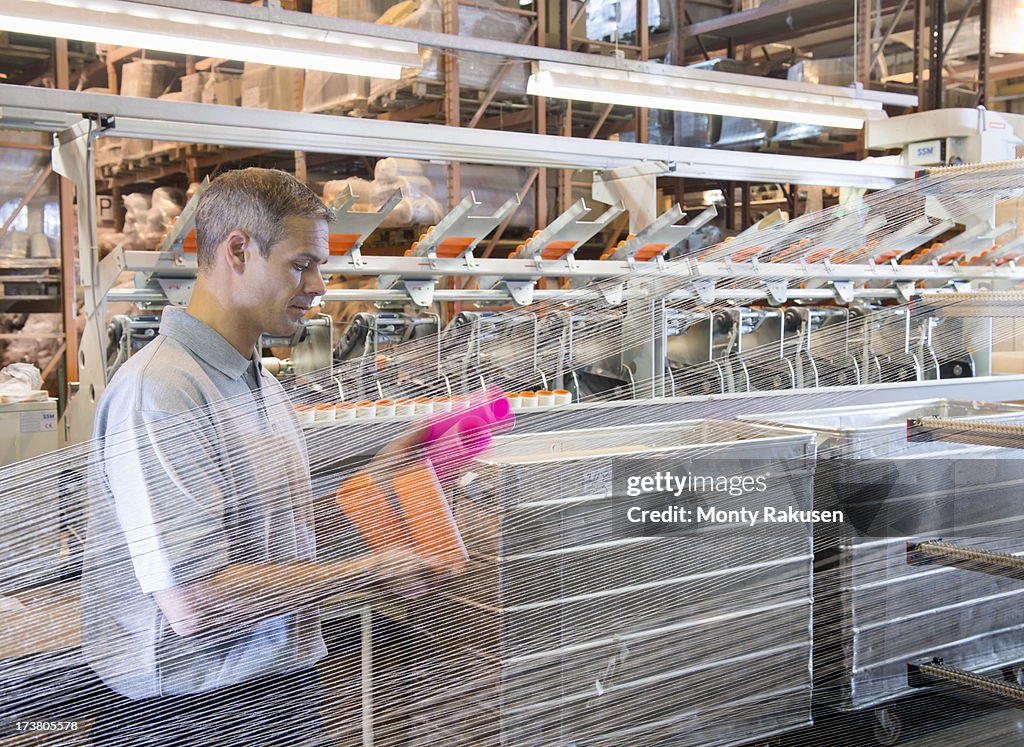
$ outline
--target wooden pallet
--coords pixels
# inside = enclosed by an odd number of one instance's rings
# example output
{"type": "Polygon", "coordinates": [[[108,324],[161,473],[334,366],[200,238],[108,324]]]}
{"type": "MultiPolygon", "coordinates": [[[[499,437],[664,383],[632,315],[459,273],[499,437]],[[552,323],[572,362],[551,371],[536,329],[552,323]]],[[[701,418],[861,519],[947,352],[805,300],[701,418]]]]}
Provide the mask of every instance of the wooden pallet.
{"type": "Polygon", "coordinates": [[[421,104],[428,99],[443,100],[445,87],[442,82],[413,78],[390,81],[383,85],[374,87],[373,94],[366,100],[366,108],[369,113],[374,114],[398,110],[421,104]]]}
{"type": "Polygon", "coordinates": [[[159,167],[177,163],[183,163],[186,159],[207,154],[222,152],[225,147],[218,145],[169,142],[164,143],[138,158],[124,159],[96,167],[98,172],[103,178],[110,178],[121,174],[159,167]]]}

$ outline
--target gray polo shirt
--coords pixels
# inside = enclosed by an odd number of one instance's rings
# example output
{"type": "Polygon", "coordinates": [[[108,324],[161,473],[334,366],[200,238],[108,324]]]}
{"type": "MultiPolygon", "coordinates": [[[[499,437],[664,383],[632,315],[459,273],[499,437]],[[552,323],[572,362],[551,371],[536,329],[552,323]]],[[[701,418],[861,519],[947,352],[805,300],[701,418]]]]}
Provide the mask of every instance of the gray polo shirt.
{"type": "Polygon", "coordinates": [[[130,698],[202,692],[271,674],[308,667],[326,654],[314,605],[257,621],[236,621],[223,629],[183,638],[174,633],[151,594],[202,578],[233,564],[291,563],[315,560],[311,488],[305,443],[297,419],[280,383],[259,366],[257,352],[248,360],[215,331],[180,308],[166,308],[158,337],[121,367],[102,396],[95,423],[95,448],[90,481],[90,504],[82,582],[82,642],[85,658],[108,686],[130,698]]]}

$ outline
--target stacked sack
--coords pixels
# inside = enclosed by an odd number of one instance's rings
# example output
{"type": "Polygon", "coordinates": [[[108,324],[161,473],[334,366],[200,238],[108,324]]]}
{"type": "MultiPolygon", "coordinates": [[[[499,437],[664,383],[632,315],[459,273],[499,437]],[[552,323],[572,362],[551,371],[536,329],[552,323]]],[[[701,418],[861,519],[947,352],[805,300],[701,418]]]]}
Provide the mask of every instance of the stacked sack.
{"type": "Polygon", "coordinates": [[[139,250],[151,248],[145,245],[143,233],[148,223],[148,215],[151,205],[151,197],[143,193],[133,193],[122,197],[125,213],[124,225],[119,242],[125,250],[139,250]]]}
{"type": "MultiPolygon", "coordinates": [[[[20,330],[11,330],[20,332],[20,336],[9,341],[3,353],[2,364],[6,365],[23,362],[33,364],[41,370],[45,369],[60,347],[61,340],[58,336],[62,331],[62,314],[44,313],[28,314],[20,330]]],[[[7,315],[15,318],[19,315],[7,315]]]]}
{"type": "Polygon", "coordinates": [[[170,226],[181,212],[185,197],[177,188],[161,187],[155,190],[151,196],[141,193],[125,195],[122,199],[126,212],[123,231],[103,238],[104,242],[112,242],[130,251],[153,250],[157,247],[170,226]]]}
{"type": "Polygon", "coordinates": [[[437,194],[445,195],[445,169],[442,165],[400,158],[386,158],[377,162],[370,200],[373,211],[378,211],[396,190],[401,190],[403,198],[381,225],[387,227],[436,224],[447,213],[437,194]]]}
{"type": "Polygon", "coordinates": [[[358,211],[369,212],[373,210],[371,199],[373,188],[372,182],[356,177],[329,181],[324,184],[322,200],[329,206],[333,205],[334,201],[348,188],[358,199],[349,209],[358,211]]]}
{"type": "MultiPolygon", "coordinates": [[[[447,212],[445,205],[447,175],[444,165],[401,158],[385,158],[377,162],[372,181],[357,178],[329,181],[324,186],[323,199],[329,206],[347,186],[359,199],[351,209],[378,212],[397,189],[401,191],[402,199],[381,225],[382,228],[435,225],[447,212]]],[[[472,192],[481,206],[474,211],[477,215],[494,213],[509,199],[519,192],[526,181],[528,171],[522,168],[464,164],[461,171],[462,195],[472,192]]],[[[533,195],[531,191],[513,215],[510,225],[530,227],[533,220],[533,195]]]]}
{"type": "Polygon", "coordinates": [[[153,191],[150,210],[147,215],[147,227],[149,231],[159,233],[158,242],[167,231],[181,213],[184,205],[185,199],[181,190],[175,188],[161,187],[153,191]]]}

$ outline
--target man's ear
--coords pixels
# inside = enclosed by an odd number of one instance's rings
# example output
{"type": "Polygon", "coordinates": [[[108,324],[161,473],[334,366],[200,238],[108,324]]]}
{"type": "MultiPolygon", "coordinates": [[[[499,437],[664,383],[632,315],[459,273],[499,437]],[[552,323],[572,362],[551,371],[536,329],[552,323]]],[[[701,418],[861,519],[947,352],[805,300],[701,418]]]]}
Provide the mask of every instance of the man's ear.
{"type": "Polygon", "coordinates": [[[223,251],[229,266],[232,270],[238,273],[244,272],[247,255],[251,253],[252,243],[250,237],[244,232],[240,230],[234,230],[228,236],[223,246],[223,251]]]}

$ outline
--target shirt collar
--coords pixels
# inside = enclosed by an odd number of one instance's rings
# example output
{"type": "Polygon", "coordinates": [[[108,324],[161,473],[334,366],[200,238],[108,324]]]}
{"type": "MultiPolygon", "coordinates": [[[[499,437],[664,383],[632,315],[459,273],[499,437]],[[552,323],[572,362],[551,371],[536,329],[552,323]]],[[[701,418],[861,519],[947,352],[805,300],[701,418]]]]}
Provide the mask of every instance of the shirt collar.
{"type": "MultiPolygon", "coordinates": [[[[244,357],[222,336],[208,325],[188,313],[185,308],[169,306],[163,310],[159,333],[175,340],[188,349],[204,362],[233,379],[239,379],[253,359],[244,357]]],[[[257,357],[254,349],[253,358],[257,357]]]]}

